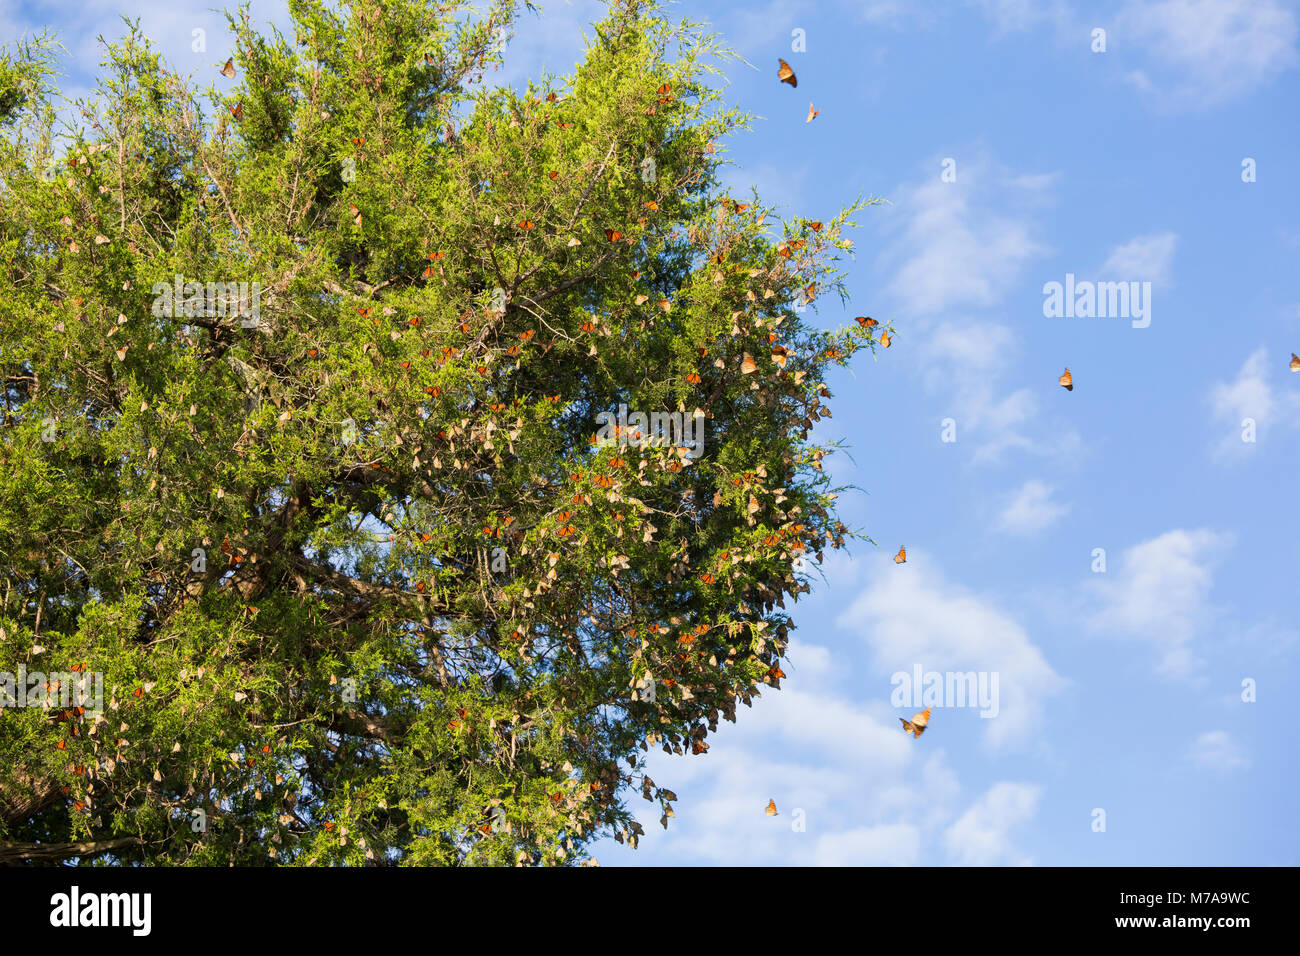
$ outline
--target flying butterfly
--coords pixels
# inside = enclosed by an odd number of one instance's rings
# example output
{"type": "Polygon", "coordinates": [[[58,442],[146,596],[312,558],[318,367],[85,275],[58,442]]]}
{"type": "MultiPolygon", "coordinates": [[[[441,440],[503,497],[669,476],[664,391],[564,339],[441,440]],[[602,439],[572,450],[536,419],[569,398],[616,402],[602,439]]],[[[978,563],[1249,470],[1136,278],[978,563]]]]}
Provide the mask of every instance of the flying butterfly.
{"type": "Polygon", "coordinates": [[[778,811],[774,799],[770,799],[769,802],[764,811],[767,816],[774,816],[778,815],[778,811]]]}
{"type": "Polygon", "coordinates": [[[927,727],[930,718],[931,708],[927,707],[922,711],[914,715],[910,722],[902,718],[898,718],[902,724],[905,733],[911,733],[915,738],[919,738],[927,727]]]}
{"type": "Polygon", "coordinates": [[[236,72],[233,63],[233,58],[229,58],[219,72],[228,78],[234,79],[236,72]]]}
{"type": "Polygon", "coordinates": [[[797,78],[793,70],[785,60],[779,58],[779,65],[778,76],[781,82],[790,84],[792,88],[797,87],[797,78]]]}
{"type": "Polygon", "coordinates": [[[806,123],[811,123],[819,114],[821,110],[815,109],[811,101],[810,102],[806,119],[806,123]]]}
{"type": "Polygon", "coordinates": [[[749,353],[745,352],[743,356],[741,367],[742,374],[750,374],[755,373],[758,369],[757,364],[749,353]]]}
{"type": "Polygon", "coordinates": [[[1290,370],[1294,372],[1300,372],[1300,358],[1293,352],[1291,356],[1290,370]]]}
{"type": "Polygon", "coordinates": [[[1068,366],[1063,373],[1058,379],[1059,384],[1067,390],[1072,391],[1073,389],[1072,377],[1068,366]]]}
{"type": "Polygon", "coordinates": [[[905,563],[906,559],[906,552],[904,546],[901,546],[894,558],[894,562],[897,564],[905,563]]]}
{"type": "Polygon", "coordinates": [[[860,316],[856,318],[856,322],[862,327],[868,329],[879,325],[879,322],[873,318],[860,316]]]}

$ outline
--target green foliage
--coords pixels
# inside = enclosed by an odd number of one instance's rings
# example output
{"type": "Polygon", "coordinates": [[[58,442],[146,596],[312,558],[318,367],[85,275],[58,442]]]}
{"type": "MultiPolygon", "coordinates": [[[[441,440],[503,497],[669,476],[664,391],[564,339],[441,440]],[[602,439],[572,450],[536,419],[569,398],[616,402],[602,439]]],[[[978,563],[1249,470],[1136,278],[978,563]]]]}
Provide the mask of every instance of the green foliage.
{"type": "Polygon", "coordinates": [[[704,753],[708,733],[780,678],[790,627],[784,599],[808,590],[809,563],[846,539],[810,428],[827,411],[824,368],[877,343],[862,326],[826,333],[802,322],[800,304],[842,289],[836,263],[858,201],[824,223],[798,219],[773,228],[758,197],[738,203],[719,188],[723,140],[747,120],[722,104],[713,79],[725,51],[697,23],[672,23],[640,0],[614,3],[572,78],[544,77],[520,93],[483,82],[516,20],[505,1],[475,20],[419,0],[357,0],[340,13],[318,0],[290,0],[296,36],[257,33],[244,11],[230,18],[237,83],[227,92],[190,90],[134,28],[110,49],[97,102],[55,163],[43,45],[0,61],[0,119],[38,131],[0,140],[0,367],[6,391],[0,450],[0,668],[103,673],[105,710],[0,710],[0,860],[68,858],[150,864],[550,864],[580,862],[599,835],[637,842],[628,796],[657,802],[667,822],[675,796],[643,775],[645,750],[704,753]],[[704,413],[704,452],[597,443],[598,412],[704,413]],[[184,312],[193,295],[170,296],[177,275],[185,282],[259,283],[257,316],[184,312]]]}

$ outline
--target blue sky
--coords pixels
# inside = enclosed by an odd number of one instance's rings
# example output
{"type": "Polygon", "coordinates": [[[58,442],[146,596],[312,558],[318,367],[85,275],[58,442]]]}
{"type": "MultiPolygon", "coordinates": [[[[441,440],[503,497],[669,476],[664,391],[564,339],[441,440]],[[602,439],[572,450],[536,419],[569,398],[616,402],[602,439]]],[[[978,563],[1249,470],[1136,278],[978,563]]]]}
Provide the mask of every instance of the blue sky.
{"type": "MultiPolygon", "coordinates": [[[[797,604],[788,680],[712,738],[707,756],[650,758],[650,775],[680,796],[668,832],[646,803],[639,851],[608,842],[596,848],[601,865],[1300,864],[1295,808],[1300,632],[1300,376],[1287,368],[1300,343],[1300,61],[1297,4],[1286,0],[1117,0],[1091,3],[1018,0],[774,0],[761,4],[690,3],[675,9],[709,21],[750,64],[730,64],[728,101],[759,115],[753,131],[730,141],[728,184],[740,194],[753,185],[786,213],[827,219],[858,193],[890,200],[859,215],[847,310],[825,301],[811,320],[832,327],[864,314],[895,323],[894,346],[831,380],[834,416],[818,432],[852,446],[828,467],[851,491],[840,499],[846,521],[879,541],[827,559],[824,582],[797,604]],[[914,669],[998,675],[998,716],[943,699],[921,739],[905,736],[897,720],[920,708],[891,704],[891,674],[914,669]],[[1128,317],[1045,317],[1043,285],[1078,280],[1150,283],[1150,325],[1138,329],[1128,317]],[[797,91],[776,81],[778,56],[798,72],[797,91]],[[1106,52],[1093,52],[1095,28],[1105,29],[1106,52]],[[1254,160],[1255,182],[1243,182],[1243,160],[1254,160]],[[943,420],[952,418],[956,441],[943,442],[943,420]],[[1068,365],[1075,390],[1056,384],[1068,365]],[[823,112],[806,124],[809,100],[823,112]]],[[[0,6],[0,37],[49,23],[62,29],[64,89],[76,96],[93,85],[97,32],[116,37],[119,3],[87,0],[74,23],[55,3],[0,6]]],[[[206,71],[230,45],[210,0],[145,0],[131,10],[178,69],[206,71]],[[208,53],[190,52],[193,28],[208,30],[208,53]]],[[[551,0],[540,17],[523,17],[503,79],[570,70],[598,3],[551,0]]],[[[283,4],[255,1],[253,17],[285,23],[283,4]]]]}

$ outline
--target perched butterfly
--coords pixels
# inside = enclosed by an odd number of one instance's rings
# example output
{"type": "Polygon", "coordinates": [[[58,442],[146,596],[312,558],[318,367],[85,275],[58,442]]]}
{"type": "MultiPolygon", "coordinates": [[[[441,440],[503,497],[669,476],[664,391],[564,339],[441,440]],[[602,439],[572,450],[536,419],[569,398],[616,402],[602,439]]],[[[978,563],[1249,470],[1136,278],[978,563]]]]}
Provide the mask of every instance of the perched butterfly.
{"type": "Polygon", "coordinates": [[[550,92],[545,98],[547,102],[555,102],[557,99],[557,94],[554,92],[550,92]]]}
{"type": "Polygon", "coordinates": [[[860,316],[855,318],[859,325],[864,328],[871,328],[879,325],[878,321],[870,317],[862,317],[860,316]]]}
{"type": "Polygon", "coordinates": [[[692,754],[696,755],[705,753],[709,749],[709,745],[703,741],[697,740],[692,743],[692,754]]]}
{"type": "Polygon", "coordinates": [[[1068,366],[1058,380],[1059,384],[1067,390],[1072,391],[1073,389],[1072,377],[1068,366]]]}
{"type": "Polygon", "coordinates": [[[786,348],[782,346],[776,346],[771,351],[771,358],[784,369],[788,356],[788,352],[786,348]]]}
{"type": "Polygon", "coordinates": [[[643,204],[645,208],[652,210],[659,210],[658,202],[651,200],[643,204]]]}
{"type": "Polygon", "coordinates": [[[553,180],[557,179],[559,175],[559,171],[552,171],[547,174],[549,179],[553,180]]]}
{"type": "Polygon", "coordinates": [[[899,552],[895,555],[894,560],[896,564],[901,564],[906,562],[906,552],[904,546],[900,546],[899,552]]]}
{"type": "Polygon", "coordinates": [[[667,94],[671,92],[671,84],[665,83],[659,87],[657,91],[661,96],[667,94]]]}
{"type": "Polygon", "coordinates": [[[352,138],[351,141],[353,145],[358,147],[362,145],[365,141],[364,137],[357,138],[352,138]]]}
{"type": "Polygon", "coordinates": [[[931,708],[927,707],[922,711],[914,715],[910,722],[902,718],[898,718],[902,724],[905,733],[911,733],[915,738],[919,738],[927,727],[930,718],[931,708]]]}
{"type": "Polygon", "coordinates": [[[685,377],[685,381],[689,384],[700,384],[701,378],[698,373],[692,372],[685,377]]]}
{"type": "Polygon", "coordinates": [[[741,367],[742,374],[750,374],[755,373],[758,369],[757,364],[749,353],[745,352],[743,356],[741,367]]]}
{"type": "Polygon", "coordinates": [[[888,333],[889,332],[882,332],[880,338],[881,345],[885,348],[889,348],[892,341],[888,333]]]}
{"type": "Polygon", "coordinates": [[[527,219],[517,222],[517,227],[523,230],[529,230],[535,228],[535,224],[527,219]]]}
{"type": "Polygon", "coordinates": [[[242,120],[242,100],[235,106],[229,108],[230,112],[234,119],[238,120],[242,120]]]}
{"type": "Polygon", "coordinates": [[[815,232],[819,233],[823,227],[823,223],[819,221],[812,221],[808,223],[810,228],[815,232]]]}
{"type": "Polygon", "coordinates": [[[806,119],[806,123],[809,123],[819,115],[820,111],[814,108],[812,102],[810,101],[809,107],[806,119]]]}
{"type": "Polygon", "coordinates": [[[236,71],[233,64],[233,58],[229,58],[226,62],[224,66],[220,69],[220,73],[228,78],[234,78],[236,74],[236,71]]]}
{"type": "Polygon", "coordinates": [[[797,87],[797,78],[793,70],[784,59],[779,59],[779,66],[778,75],[781,82],[788,83],[793,87],[797,87]]]}
{"type": "Polygon", "coordinates": [[[705,584],[714,584],[715,578],[713,574],[707,572],[700,576],[701,582],[705,584]]]}
{"type": "Polygon", "coordinates": [[[657,302],[658,307],[662,309],[666,313],[671,312],[671,304],[669,299],[662,299],[657,302]]]}
{"type": "Polygon", "coordinates": [[[124,346],[116,351],[115,354],[119,360],[124,360],[128,351],[128,346],[124,346]]]}
{"type": "Polygon", "coordinates": [[[1291,356],[1290,370],[1294,372],[1300,372],[1300,358],[1293,352],[1291,356]]]}
{"type": "Polygon", "coordinates": [[[353,218],[354,223],[359,227],[362,225],[362,214],[358,207],[353,204],[349,204],[350,212],[353,218]]]}
{"type": "Polygon", "coordinates": [[[611,229],[605,229],[605,233],[609,242],[615,242],[623,238],[623,234],[611,229]]]}

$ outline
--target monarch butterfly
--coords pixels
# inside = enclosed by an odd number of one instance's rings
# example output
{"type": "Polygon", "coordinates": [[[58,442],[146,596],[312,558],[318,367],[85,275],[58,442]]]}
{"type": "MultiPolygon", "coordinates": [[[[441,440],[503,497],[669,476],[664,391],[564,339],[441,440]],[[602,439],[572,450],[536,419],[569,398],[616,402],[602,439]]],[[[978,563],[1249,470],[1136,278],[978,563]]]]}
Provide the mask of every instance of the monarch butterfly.
{"type": "Polygon", "coordinates": [[[555,102],[557,99],[557,94],[552,91],[545,98],[547,102],[555,102]]]}
{"type": "Polygon", "coordinates": [[[927,707],[922,711],[914,715],[910,722],[902,718],[898,718],[902,724],[905,733],[911,733],[915,738],[919,738],[927,727],[930,718],[931,708],[927,707]]]}
{"type": "Polygon", "coordinates": [[[814,109],[812,102],[810,101],[806,119],[806,123],[809,123],[819,115],[820,110],[814,109]]]}
{"type": "Polygon", "coordinates": [[[558,514],[556,519],[558,524],[563,525],[568,521],[572,513],[568,511],[565,511],[558,514]]]}
{"type": "Polygon", "coordinates": [[[742,374],[750,374],[755,373],[758,369],[757,364],[749,353],[745,352],[743,356],[741,367],[742,374]]]}
{"type": "Polygon", "coordinates": [[[702,583],[706,584],[710,584],[714,583],[715,579],[714,575],[706,572],[705,574],[701,575],[700,579],[702,583]]]}
{"type": "Polygon", "coordinates": [[[129,346],[124,346],[116,351],[115,354],[119,360],[124,360],[128,351],[129,346]]]}
{"type": "Polygon", "coordinates": [[[559,171],[551,171],[547,173],[549,179],[553,181],[557,179],[559,175],[559,171]]]}
{"type": "Polygon", "coordinates": [[[351,215],[352,215],[354,222],[357,226],[361,226],[362,222],[362,213],[356,205],[350,203],[349,206],[351,215]]]}
{"type": "Polygon", "coordinates": [[[352,138],[351,141],[353,145],[358,147],[362,145],[365,141],[364,137],[360,137],[356,138],[352,138]]]}
{"type": "Polygon", "coordinates": [[[523,230],[529,230],[535,228],[535,223],[525,219],[518,222],[517,227],[523,230]]]}
{"type": "Polygon", "coordinates": [[[701,378],[698,373],[692,372],[685,377],[685,381],[689,384],[700,384],[701,378]]]}
{"type": "Polygon", "coordinates": [[[612,487],[614,483],[613,479],[606,475],[602,475],[594,479],[594,485],[599,488],[606,489],[612,487]]]}
{"type": "Polygon", "coordinates": [[[899,552],[895,555],[894,560],[896,564],[901,564],[906,562],[906,552],[904,546],[900,546],[899,552]]]}
{"type": "Polygon", "coordinates": [[[671,312],[671,305],[670,300],[666,299],[662,299],[657,302],[657,305],[666,313],[671,312]]]}
{"type": "Polygon", "coordinates": [[[1290,369],[1292,372],[1300,371],[1300,358],[1293,352],[1291,356],[1290,369]]]}
{"type": "Polygon", "coordinates": [[[785,60],[779,58],[779,65],[778,76],[781,82],[788,83],[794,88],[797,88],[797,78],[793,70],[785,60]]]}
{"type": "Polygon", "coordinates": [[[788,352],[786,348],[782,346],[776,346],[771,351],[771,358],[783,368],[785,367],[788,357],[788,352]]]}
{"type": "Polygon", "coordinates": [[[815,232],[820,232],[823,227],[823,223],[819,221],[812,221],[808,223],[810,228],[815,232]]]}
{"type": "Polygon", "coordinates": [[[530,329],[520,334],[520,339],[525,342],[528,342],[535,335],[535,330],[530,329]]]}
{"type": "Polygon", "coordinates": [[[545,396],[546,400],[554,404],[558,402],[560,398],[560,394],[557,394],[553,396],[545,396]]]}
{"type": "Polygon", "coordinates": [[[889,348],[892,342],[888,332],[882,332],[880,338],[881,345],[885,348],[889,348]]]}
{"type": "Polygon", "coordinates": [[[652,200],[647,202],[643,204],[645,208],[652,210],[658,210],[659,208],[658,203],[652,200]]]}
{"type": "Polygon", "coordinates": [[[427,255],[427,258],[435,262],[445,258],[446,253],[443,251],[436,251],[438,252],[431,253],[427,255]]]}
{"type": "Polygon", "coordinates": [[[871,328],[879,325],[878,321],[873,318],[860,316],[856,317],[856,321],[862,328],[871,328]]]}
{"type": "Polygon", "coordinates": [[[705,753],[709,749],[709,745],[702,741],[698,740],[692,743],[692,754],[696,755],[705,753]]]}
{"type": "Polygon", "coordinates": [[[648,300],[648,296],[640,294],[635,297],[634,304],[639,306],[643,304],[648,300]]]}
{"type": "Polygon", "coordinates": [[[610,468],[622,468],[626,466],[626,461],[620,457],[614,457],[608,463],[610,468]]]}
{"type": "Polygon", "coordinates": [[[565,129],[572,128],[573,124],[571,123],[566,123],[561,121],[557,121],[556,126],[561,129],[565,129]]]}
{"type": "Polygon", "coordinates": [[[615,242],[623,238],[624,235],[612,229],[607,229],[604,230],[608,240],[611,242],[615,242]]]}
{"type": "Polygon", "coordinates": [[[228,58],[224,66],[220,69],[220,73],[228,78],[235,78],[236,72],[233,63],[233,58],[228,58]]]}
{"type": "Polygon", "coordinates": [[[1062,375],[1058,379],[1058,383],[1067,390],[1072,391],[1073,389],[1072,377],[1069,369],[1066,367],[1062,375]]]}
{"type": "Polygon", "coordinates": [[[235,106],[229,108],[230,112],[234,119],[238,120],[242,120],[242,100],[235,106]]]}
{"type": "Polygon", "coordinates": [[[665,83],[658,88],[657,92],[661,95],[665,95],[671,92],[671,84],[665,83]]]}
{"type": "Polygon", "coordinates": [[[562,528],[557,529],[556,536],[563,538],[566,538],[573,535],[576,530],[573,525],[569,525],[562,528]]]}

